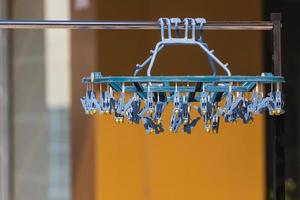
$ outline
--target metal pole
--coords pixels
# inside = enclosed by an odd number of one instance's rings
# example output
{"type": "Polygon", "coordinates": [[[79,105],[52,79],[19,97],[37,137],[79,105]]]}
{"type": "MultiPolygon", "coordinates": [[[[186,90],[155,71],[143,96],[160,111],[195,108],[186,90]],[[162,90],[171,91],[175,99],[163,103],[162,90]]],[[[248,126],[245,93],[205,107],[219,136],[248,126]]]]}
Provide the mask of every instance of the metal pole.
{"type": "MultiPolygon", "coordinates": [[[[1,162],[0,170],[1,168],[0,192],[0,196],[1,200],[10,200],[10,165],[9,154],[10,156],[9,147],[10,142],[9,137],[9,87],[8,58],[8,30],[0,30],[0,148],[1,156],[0,154],[1,159],[0,164],[1,162]]],[[[0,0],[0,17],[7,17],[7,0],[0,0]]]]}
{"type": "MultiPolygon", "coordinates": [[[[275,131],[272,135],[273,157],[273,190],[274,200],[285,200],[285,160],[283,140],[284,128],[284,116],[280,115],[275,117],[275,131]]],[[[273,41],[273,71],[274,75],[279,76],[283,75],[282,74],[281,51],[281,21],[282,17],[280,13],[271,13],[271,19],[273,23],[272,39],[273,41]]]]}
{"type": "MultiPolygon", "coordinates": [[[[147,30],[152,29],[156,30],[160,29],[159,21],[78,21],[56,20],[0,20],[0,29],[47,29],[51,28],[62,29],[105,29],[130,29],[147,30]]],[[[210,21],[205,24],[204,30],[272,30],[273,26],[272,22],[266,21],[240,21],[222,22],[210,21]]],[[[184,29],[183,23],[178,26],[179,29],[184,29]]],[[[172,27],[173,29],[176,27],[172,27]]]]}

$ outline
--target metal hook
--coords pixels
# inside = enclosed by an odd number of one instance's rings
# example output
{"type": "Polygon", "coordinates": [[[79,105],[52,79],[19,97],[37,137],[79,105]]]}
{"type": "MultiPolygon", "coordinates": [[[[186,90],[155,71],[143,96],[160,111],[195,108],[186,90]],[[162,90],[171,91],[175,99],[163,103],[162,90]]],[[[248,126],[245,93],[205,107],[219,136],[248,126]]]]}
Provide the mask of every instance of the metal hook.
{"type": "Polygon", "coordinates": [[[164,22],[163,18],[160,18],[159,20],[161,35],[161,40],[164,40],[164,22]]]}
{"type": "Polygon", "coordinates": [[[203,29],[206,22],[206,19],[202,18],[196,18],[195,20],[196,24],[199,24],[199,28],[200,32],[199,41],[202,42],[204,41],[204,29],[203,29]]]}
{"type": "Polygon", "coordinates": [[[161,33],[161,38],[162,42],[165,38],[164,36],[165,30],[164,31],[165,27],[165,22],[167,25],[168,38],[171,39],[171,27],[172,29],[171,24],[171,22],[169,18],[160,18],[159,21],[161,33]]]}
{"type": "Polygon", "coordinates": [[[182,21],[184,21],[185,29],[185,39],[188,39],[189,26],[191,25],[192,34],[192,38],[190,39],[195,40],[195,31],[196,27],[194,26],[196,26],[195,19],[191,18],[186,18],[182,21]]]}
{"type": "Polygon", "coordinates": [[[179,36],[179,27],[178,26],[180,22],[181,24],[181,19],[179,18],[171,18],[170,20],[172,24],[173,22],[175,29],[175,38],[178,38],[179,36]]]}
{"type": "Polygon", "coordinates": [[[168,39],[171,39],[172,38],[172,34],[171,30],[172,32],[171,22],[169,18],[165,18],[164,20],[165,20],[167,24],[168,34],[168,39]]]}

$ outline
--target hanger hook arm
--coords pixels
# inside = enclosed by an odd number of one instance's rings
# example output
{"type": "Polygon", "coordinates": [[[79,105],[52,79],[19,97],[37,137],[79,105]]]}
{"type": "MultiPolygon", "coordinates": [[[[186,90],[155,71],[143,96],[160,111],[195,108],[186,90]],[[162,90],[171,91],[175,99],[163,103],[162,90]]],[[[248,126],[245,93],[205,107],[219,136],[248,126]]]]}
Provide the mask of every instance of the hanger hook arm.
{"type": "MultiPolygon", "coordinates": [[[[196,25],[200,25],[199,26],[200,33],[198,41],[200,42],[208,48],[208,46],[204,41],[204,26],[206,22],[206,19],[204,18],[197,18],[195,19],[196,25]]],[[[208,53],[207,55],[209,64],[212,70],[214,77],[217,73],[216,66],[214,61],[208,53]]]]}

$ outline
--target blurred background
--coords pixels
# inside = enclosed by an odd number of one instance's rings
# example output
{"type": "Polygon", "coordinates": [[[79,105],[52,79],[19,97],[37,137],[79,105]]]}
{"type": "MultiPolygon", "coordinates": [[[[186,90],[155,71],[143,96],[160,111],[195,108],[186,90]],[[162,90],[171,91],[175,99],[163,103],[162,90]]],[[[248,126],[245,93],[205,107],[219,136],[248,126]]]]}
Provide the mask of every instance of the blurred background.
{"type": "MultiPolygon", "coordinates": [[[[212,199],[225,200],[233,199],[254,200],[271,199],[272,165],[272,150],[269,138],[272,133],[271,120],[257,115],[253,124],[247,125],[221,124],[219,134],[205,134],[202,122],[194,129],[192,135],[177,134],[145,135],[143,126],[117,125],[111,117],[84,115],[79,99],[85,92],[85,88],[81,83],[81,78],[93,71],[100,71],[105,75],[131,75],[136,64],[142,62],[160,38],[159,31],[127,30],[118,31],[88,30],[0,30],[0,102],[1,156],[8,155],[8,170],[1,169],[1,180],[6,182],[0,190],[2,200],[45,200],[161,200],[165,199],[180,200],[212,199]]],[[[286,152],[286,182],[287,200],[300,200],[299,179],[300,168],[299,135],[299,118],[298,93],[299,89],[300,39],[299,16],[300,0],[240,0],[215,1],[195,0],[187,1],[131,0],[127,1],[65,0],[0,0],[0,19],[131,20],[156,20],[161,17],[205,17],[208,21],[269,20],[271,12],[282,12],[283,16],[282,43],[283,73],[287,81],[284,87],[286,106],[284,140],[286,152]]],[[[270,33],[251,31],[206,31],[206,41],[222,60],[230,63],[233,74],[246,75],[257,75],[264,71],[271,71],[271,54],[270,33]]],[[[195,75],[210,73],[205,56],[195,47],[171,47],[161,53],[153,70],[154,75],[195,75]]],[[[170,105],[165,115],[165,125],[170,116],[170,105]]]]}

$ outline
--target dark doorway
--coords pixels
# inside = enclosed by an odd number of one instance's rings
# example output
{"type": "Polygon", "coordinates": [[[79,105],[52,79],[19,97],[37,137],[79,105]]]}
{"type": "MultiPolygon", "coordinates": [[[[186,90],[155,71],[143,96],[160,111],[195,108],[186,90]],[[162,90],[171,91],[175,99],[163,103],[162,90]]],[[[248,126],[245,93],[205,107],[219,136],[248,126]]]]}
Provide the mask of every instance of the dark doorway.
{"type": "MultiPolygon", "coordinates": [[[[283,88],[285,96],[285,115],[283,140],[285,148],[285,171],[286,193],[287,199],[300,199],[299,185],[300,165],[299,167],[300,157],[300,138],[299,134],[300,121],[299,114],[300,108],[298,98],[299,98],[300,84],[299,68],[300,64],[300,4],[300,0],[265,0],[264,10],[265,14],[265,20],[270,20],[270,13],[274,12],[278,12],[282,13],[282,64],[283,76],[285,76],[286,82],[283,88]]],[[[267,132],[266,140],[267,156],[267,199],[270,199],[270,195],[272,192],[272,161],[273,155],[271,138],[274,131],[274,120],[268,117],[266,126],[267,132]]],[[[271,57],[272,59],[271,43],[270,45],[271,39],[269,34],[267,34],[265,42],[265,61],[266,71],[271,71],[272,62],[271,57]]]]}

